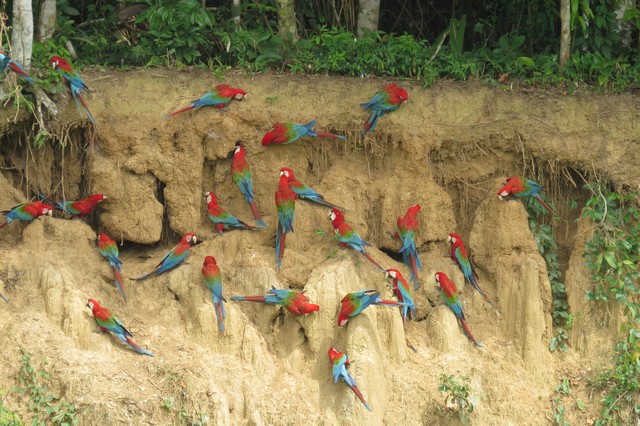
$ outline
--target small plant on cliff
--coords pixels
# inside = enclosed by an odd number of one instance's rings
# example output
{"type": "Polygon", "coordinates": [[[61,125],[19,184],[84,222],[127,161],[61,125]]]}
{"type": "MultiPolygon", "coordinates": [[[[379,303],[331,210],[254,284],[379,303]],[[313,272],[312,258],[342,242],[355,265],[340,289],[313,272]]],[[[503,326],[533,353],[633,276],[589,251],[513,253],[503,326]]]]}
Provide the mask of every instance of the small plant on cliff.
{"type": "MultiPolygon", "coordinates": [[[[33,365],[31,361],[31,357],[24,348],[20,348],[21,366],[18,375],[19,384],[14,389],[24,398],[28,398],[28,408],[34,415],[31,425],[46,425],[51,424],[56,425],[67,426],[76,425],[78,422],[78,408],[74,405],[64,401],[59,401],[50,391],[47,383],[50,376],[48,372],[42,368],[38,368],[33,365]]],[[[42,361],[42,366],[46,365],[46,361],[42,361]]]]}
{"type": "Polygon", "coordinates": [[[565,407],[561,403],[564,396],[569,395],[571,390],[569,380],[564,377],[556,387],[555,391],[556,395],[552,400],[554,408],[554,424],[560,426],[569,426],[569,422],[565,418],[565,407]]]}
{"type": "Polygon", "coordinates": [[[640,320],[640,287],[638,283],[640,276],[640,211],[638,193],[632,192],[623,194],[609,189],[600,184],[588,184],[584,186],[593,193],[581,215],[594,223],[594,234],[586,241],[583,256],[587,265],[592,273],[593,287],[587,294],[588,300],[605,302],[614,301],[623,305],[628,322],[623,327],[626,339],[616,344],[613,368],[604,371],[602,381],[608,393],[602,401],[604,406],[596,425],[615,424],[632,424],[640,422],[640,331],[638,327],[640,320]]]}
{"type": "Polygon", "coordinates": [[[0,400],[0,425],[7,426],[20,426],[24,423],[22,423],[18,414],[13,411],[5,406],[4,405],[4,400],[8,394],[7,392],[0,400]]]}
{"type": "Polygon", "coordinates": [[[563,352],[569,351],[567,343],[569,337],[568,332],[572,325],[573,321],[573,316],[568,312],[567,297],[564,283],[561,281],[562,275],[560,269],[560,263],[558,253],[557,244],[552,231],[552,227],[546,224],[538,223],[537,218],[545,211],[538,201],[531,197],[526,200],[525,204],[529,217],[529,226],[533,235],[539,251],[546,263],[548,276],[551,286],[553,301],[553,311],[552,315],[555,334],[550,341],[549,347],[550,351],[554,351],[558,349],[563,352]]]}
{"type": "Polygon", "coordinates": [[[448,409],[457,413],[461,422],[465,424],[468,422],[470,416],[473,412],[477,402],[471,394],[471,387],[469,383],[470,379],[466,376],[461,376],[462,385],[454,375],[447,375],[443,373],[439,376],[440,385],[438,391],[445,394],[445,404],[448,409]]]}

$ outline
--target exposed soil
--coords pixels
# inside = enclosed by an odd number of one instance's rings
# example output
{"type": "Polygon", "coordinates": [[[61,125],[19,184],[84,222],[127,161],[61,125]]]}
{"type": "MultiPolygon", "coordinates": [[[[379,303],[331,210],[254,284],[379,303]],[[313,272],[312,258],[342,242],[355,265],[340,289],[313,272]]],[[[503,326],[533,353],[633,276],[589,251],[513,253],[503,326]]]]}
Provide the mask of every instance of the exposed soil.
{"type": "MultiPolygon", "coordinates": [[[[0,305],[0,390],[7,392],[16,381],[21,345],[37,359],[47,359],[54,394],[82,407],[80,424],[190,424],[206,412],[212,424],[459,424],[438,390],[440,373],[469,376],[478,405],[471,424],[545,424],[552,418],[554,389],[562,378],[570,379],[573,393],[563,401],[572,424],[584,424],[597,416],[601,395],[588,388],[586,378],[607,362],[618,332],[619,316],[614,307],[594,306],[583,300],[590,279],[580,253],[589,229],[566,204],[569,199],[584,204],[583,179],[601,178],[634,188],[640,185],[639,141],[640,101],[633,95],[580,94],[574,96],[445,82],[427,89],[404,82],[411,100],[397,111],[382,118],[375,132],[363,138],[359,133],[367,114],[359,106],[388,81],[329,77],[302,77],[149,70],[85,74],[94,93],[87,101],[99,124],[94,131],[80,118],[72,102],[60,98],[61,118],[50,125],[54,140],[41,150],[32,147],[33,129],[27,122],[11,123],[12,111],[0,111],[0,207],[7,208],[41,193],[72,200],[99,191],[109,197],[86,222],[57,217],[10,225],[0,231],[0,290],[12,303],[0,305]],[[298,201],[293,234],[288,235],[282,270],[276,274],[274,256],[276,212],[273,199],[281,166],[292,167],[298,178],[347,210],[347,221],[374,247],[369,252],[384,265],[409,273],[394,254],[400,244],[393,238],[396,218],[417,202],[422,205],[418,241],[424,266],[415,296],[419,319],[404,325],[395,308],[371,307],[340,330],[335,323],[340,300],[349,291],[373,288],[392,298],[384,277],[359,254],[337,248],[325,208],[298,201]],[[499,201],[496,194],[506,175],[522,174],[540,181],[563,218],[554,222],[572,311],[576,316],[569,355],[550,354],[552,297],[544,262],[529,231],[527,215],[521,203],[499,201]],[[225,296],[263,293],[271,287],[302,289],[322,310],[302,319],[269,306],[236,302],[227,303],[227,332],[222,336],[216,326],[209,290],[202,283],[200,268],[205,255],[215,255],[222,271],[225,296]],[[258,204],[269,226],[263,231],[232,231],[218,237],[207,215],[203,192],[213,190],[226,210],[251,223],[251,212],[231,178],[229,154],[238,140],[245,143],[258,204]],[[114,289],[111,272],[94,247],[97,232],[105,232],[119,242],[125,277],[149,272],[183,232],[195,232],[204,242],[193,249],[187,265],[143,282],[126,281],[127,304],[114,289]],[[289,146],[261,147],[260,138],[277,120],[304,123],[318,118],[317,129],[348,135],[347,140],[303,139],[289,146]],[[97,299],[119,316],[139,344],[155,353],[154,358],[140,356],[98,330],[85,304],[88,297],[97,299]],[[448,233],[459,232],[475,254],[481,285],[498,304],[495,310],[465,283],[448,256],[448,233]],[[249,91],[245,101],[232,103],[226,113],[209,107],[166,120],[161,117],[223,82],[249,91]],[[459,285],[469,326],[486,349],[472,347],[435,289],[434,272],[445,271],[459,285]],[[353,361],[350,370],[373,410],[369,414],[344,384],[333,384],[327,351],[333,344],[353,361]],[[587,405],[582,410],[574,406],[578,397],[587,405]]],[[[3,402],[28,420],[31,415],[14,391],[3,402]]]]}

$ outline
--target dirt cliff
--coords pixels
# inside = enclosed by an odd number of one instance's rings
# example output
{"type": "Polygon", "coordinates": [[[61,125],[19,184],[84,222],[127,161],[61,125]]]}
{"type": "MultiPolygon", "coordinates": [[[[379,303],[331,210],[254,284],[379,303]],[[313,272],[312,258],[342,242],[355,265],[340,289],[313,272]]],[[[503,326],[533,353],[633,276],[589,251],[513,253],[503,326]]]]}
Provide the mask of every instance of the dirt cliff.
{"type": "MultiPolygon", "coordinates": [[[[85,74],[94,92],[88,102],[99,124],[94,131],[78,115],[73,103],[61,98],[62,118],[50,125],[53,139],[40,151],[30,145],[31,129],[23,123],[4,123],[0,156],[0,207],[8,208],[41,192],[69,200],[100,191],[109,197],[86,222],[57,217],[10,225],[0,231],[0,291],[12,301],[1,306],[0,390],[7,391],[16,380],[20,345],[37,357],[48,359],[55,394],[81,406],[80,424],[192,424],[205,412],[213,424],[455,424],[438,389],[440,373],[469,376],[477,405],[472,424],[545,424],[551,412],[550,398],[559,380],[571,372],[578,393],[584,383],[581,371],[601,361],[593,339],[609,344],[617,329],[615,318],[606,324],[588,314],[574,324],[569,357],[549,353],[552,298],[544,260],[539,255],[521,203],[499,201],[496,194],[506,175],[524,174],[542,181],[564,219],[554,223],[567,263],[567,290],[572,308],[588,311],[584,295],[589,275],[581,261],[580,248],[586,231],[563,201],[584,198],[575,186],[579,175],[603,175],[620,184],[640,185],[637,148],[640,105],[632,95],[558,94],[488,87],[473,83],[442,83],[427,89],[404,82],[411,100],[397,111],[382,118],[375,132],[363,138],[359,133],[367,114],[357,105],[368,100],[387,81],[328,77],[301,77],[150,70],[85,74]],[[422,204],[417,240],[424,265],[420,288],[414,293],[419,319],[404,324],[395,308],[370,307],[343,328],[335,326],[341,297],[349,291],[373,288],[392,298],[386,279],[358,253],[340,249],[333,239],[327,209],[298,201],[293,232],[288,238],[281,272],[275,272],[274,254],[276,213],[273,199],[281,166],[291,166],[299,179],[347,210],[347,220],[373,247],[369,252],[385,266],[408,272],[395,253],[400,246],[394,235],[396,218],[412,204],[422,204]],[[201,283],[200,268],[205,255],[215,255],[222,271],[225,295],[261,294],[272,287],[302,289],[321,310],[299,319],[270,306],[236,302],[227,303],[227,330],[223,336],[216,326],[209,290],[201,283]],[[262,231],[234,231],[217,236],[207,215],[203,192],[213,190],[226,210],[251,223],[251,211],[230,176],[230,152],[238,140],[245,143],[258,204],[269,226],[262,231]],[[150,271],[183,232],[195,232],[203,243],[193,248],[187,265],[140,283],[126,280],[127,304],[116,294],[110,269],[94,247],[97,232],[105,232],[119,242],[126,278],[150,271]],[[85,303],[92,296],[116,313],[154,358],[140,356],[99,332],[85,303]],[[278,120],[304,123],[318,118],[317,129],[347,135],[347,140],[303,139],[289,146],[261,147],[261,136],[278,120]],[[242,87],[250,94],[241,102],[232,102],[227,113],[208,107],[166,120],[161,115],[183,106],[220,82],[242,87]],[[468,286],[448,255],[448,233],[459,232],[474,252],[482,287],[497,304],[496,310],[468,286]],[[434,272],[445,271],[460,288],[468,323],[485,348],[472,347],[435,289],[434,272]],[[333,345],[353,360],[350,370],[373,411],[369,414],[346,386],[332,382],[327,351],[333,345]]],[[[571,414],[582,424],[599,410],[595,393],[584,410],[571,414]]],[[[30,414],[11,393],[4,404],[16,407],[27,420],[30,414]]]]}

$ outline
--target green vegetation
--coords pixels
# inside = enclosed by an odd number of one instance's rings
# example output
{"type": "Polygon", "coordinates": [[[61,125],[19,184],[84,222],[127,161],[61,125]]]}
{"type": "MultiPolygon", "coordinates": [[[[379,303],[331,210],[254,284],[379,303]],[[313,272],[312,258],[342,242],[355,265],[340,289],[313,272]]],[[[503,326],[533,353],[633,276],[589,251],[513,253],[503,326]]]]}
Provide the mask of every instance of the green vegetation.
{"type": "Polygon", "coordinates": [[[457,414],[461,422],[465,424],[469,421],[469,416],[472,414],[477,403],[471,393],[471,387],[469,383],[470,379],[466,376],[462,376],[459,380],[463,383],[461,385],[454,375],[447,375],[443,373],[439,376],[440,385],[438,389],[441,393],[445,394],[445,406],[457,414]]]}
{"type": "Polygon", "coordinates": [[[561,404],[562,402],[563,396],[569,395],[571,390],[569,380],[564,377],[556,387],[555,392],[556,394],[552,400],[554,407],[553,420],[555,425],[562,426],[569,426],[570,424],[565,418],[565,407],[561,404]]]}
{"type": "Polygon", "coordinates": [[[4,403],[5,399],[8,393],[4,395],[0,395],[0,425],[9,426],[20,426],[23,424],[18,414],[13,411],[5,406],[4,403]]]}
{"type": "Polygon", "coordinates": [[[31,357],[23,348],[20,348],[21,366],[18,375],[19,384],[14,389],[22,398],[23,400],[27,399],[28,410],[33,414],[32,425],[49,425],[70,426],[78,424],[78,408],[74,405],[55,397],[50,391],[47,383],[50,376],[48,372],[42,368],[47,365],[46,361],[41,362],[42,366],[37,367],[32,364],[31,357]]]}
{"type": "Polygon", "coordinates": [[[640,254],[640,208],[638,204],[638,194],[634,192],[623,193],[612,190],[600,184],[589,184],[585,186],[593,194],[587,203],[582,215],[590,220],[594,225],[593,235],[585,244],[584,259],[592,273],[593,287],[587,294],[587,298],[595,302],[616,302],[623,305],[626,321],[621,330],[625,336],[624,340],[616,344],[613,367],[605,369],[593,380],[608,393],[602,401],[603,405],[600,418],[596,421],[595,425],[616,424],[633,424],[640,421],[640,331],[638,327],[640,320],[640,286],[638,286],[640,254]]]}

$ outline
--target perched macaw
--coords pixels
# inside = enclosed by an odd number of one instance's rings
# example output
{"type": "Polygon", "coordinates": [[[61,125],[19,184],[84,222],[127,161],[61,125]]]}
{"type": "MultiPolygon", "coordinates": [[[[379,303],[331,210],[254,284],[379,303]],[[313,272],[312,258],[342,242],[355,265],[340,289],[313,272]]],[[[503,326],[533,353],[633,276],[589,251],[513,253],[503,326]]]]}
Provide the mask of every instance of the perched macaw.
{"type": "Polygon", "coordinates": [[[468,252],[461,238],[458,234],[453,233],[448,235],[448,240],[451,244],[450,249],[450,257],[459,267],[465,278],[483,297],[486,300],[495,307],[495,304],[491,301],[483,290],[479,286],[477,281],[478,277],[473,264],[468,254],[468,252]]]}
{"type": "Polygon", "coordinates": [[[268,131],[263,137],[262,142],[263,147],[272,144],[288,144],[292,143],[300,138],[305,136],[314,137],[333,138],[346,139],[345,136],[330,133],[318,132],[313,129],[317,121],[316,119],[304,125],[290,122],[284,123],[275,123],[272,130],[268,131]]]}
{"type": "Polygon", "coordinates": [[[371,408],[365,400],[354,380],[346,368],[350,363],[350,362],[345,354],[331,347],[328,353],[331,361],[330,365],[332,368],[332,372],[334,383],[337,383],[339,379],[343,380],[355,394],[365,406],[367,410],[371,412],[371,408]]]}
{"type": "Polygon", "coordinates": [[[244,146],[239,142],[237,142],[233,157],[232,165],[231,166],[233,179],[243,194],[245,199],[249,205],[256,221],[258,227],[264,228],[266,225],[260,213],[256,204],[252,186],[253,182],[252,174],[246,159],[244,146]]]}
{"type": "Polygon", "coordinates": [[[351,292],[344,296],[341,302],[341,309],[338,318],[338,326],[342,327],[346,325],[350,318],[359,314],[366,308],[371,305],[398,306],[407,306],[408,304],[404,302],[398,302],[390,300],[381,299],[379,291],[373,290],[360,290],[362,291],[351,292]]]}
{"type": "Polygon", "coordinates": [[[222,279],[220,271],[215,258],[212,256],[206,256],[202,268],[202,275],[204,283],[212,291],[212,299],[214,308],[219,326],[222,333],[225,331],[224,320],[226,317],[226,313],[223,302],[227,302],[222,293],[222,279]]]}
{"type": "Polygon", "coordinates": [[[7,53],[5,53],[3,49],[0,49],[0,73],[3,73],[6,68],[21,76],[30,83],[33,84],[35,80],[31,77],[30,77],[24,68],[18,63],[12,60],[7,53]]]}
{"type": "Polygon", "coordinates": [[[258,229],[255,227],[247,224],[237,218],[229,213],[223,208],[219,206],[216,196],[213,192],[205,192],[206,202],[207,200],[208,216],[214,223],[219,233],[222,233],[224,229],[234,228],[245,229],[258,229]]]}
{"type": "Polygon", "coordinates": [[[408,316],[409,320],[416,318],[415,305],[412,298],[407,281],[397,269],[387,269],[385,273],[386,278],[392,280],[393,286],[392,288],[395,296],[398,298],[399,302],[406,303],[401,308],[403,320],[406,321],[408,316]]]}
{"type": "Polygon", "coordinates": [[[105,234],[99,234],[98,239],[99,252],[109,263],[112,268],[116,286],[119,292],[122,296],[126,303],[126,296],[123,287],[121,271],[122,262],[119,258],[119,251],[115,242],[105,234]]]}
{"type": "Polygon", "coordinates": [[[66,60],[58,56],[53,56],[50,60],[54,69],[58,68],[63,78],[68,84],[73,97],[80,112],[84,110],[91,121],[95,126],[96,121],[88,108],[82,96],[82,92],[91,93],[79,73],[73,69],[70,63],[66,60]]]}
{"type": "Polygon", "coordinates": [[[179,265],[187,258],[190,252],[189,249],[197,243],[197,236],[193,233],[185,233],[178,244],[171,249],[151,272],[135,278],[130,278],[133,280],[144,280],[154,275],[158,275],[179,265]]]}
{"type": "Polygon", "coordinates": [[[286,233],[293,232],[293,225],[295,210],[295,203],[297,196],[289,186],[287,174],[281,170],[278,189],[275,194],[275,201],[278,214],[278,222],[276,232],[276,270],[280,269],[285,246],[286,233]]]}
{"type": "Polygon", "coordinates": [[[107,309],[101,306],[97,300],[92,299],[88,299],[87,307],[91,309],[95,320],[103,333],[109,331],[123,342],[128,345],[134,350],[139,353],[153,357],[154,355],[139,346],[131,340],[132,335],[123,325],[118,318],[107,309]]]}
{"type": "Polygon", "coordinates": [[[418,275],[418,269],[422,269],[422,264],[415,243],[415,237],[418,227],[417,215],[421,209],[420,205],[414,205],[409,208],[404,216],[397,219],[397,233],[402,242],[402,246],[399,251],[403,257],[403,261],[410,270],[410,279],[414,285],[414,289],[419,288],[418,275]]]}
{"type": "Polygon", "coordinates": [[[385,113],[397,110],[402,103],[408,101],[408,92],[395,84],[389,84],[380,91],[376,93],[369,103],[360,104],[367,110],[371,109],[371,112],[362,132],[363,135],[375,129],[377,122],[385,113]]]}
{"type": "Polygon", "coordinates": [[[163,118],[168,118],[184,112],[199,108],[203,106],[214,106],[221,110],[233,99],[242,100],[247,93],[241,89],[228,86],[230,85],[222,84],[224,85],[219,85],[199,98],[195,100],[188,106],[163,116],[163,118]]]}
{"type": "Polygon", "coordinates": [[[4,223],[0,223],[0,229],[4,227],[14,220],[30,221],[43,215],[47,215],[51,216],[53,208],[49,205],[35,200],[34,202],[24,203],[17,206],[8,211],[2,211],[3,215],[8,216],[4,223]]]}
{"type": "Polygon", "coordinates": [[[58,208],[71,215],[75,218],[79,218],[87,216],[91,213],[95,205],[108,198],[102,194],[94,194],[86,198],[76,201],[57,202],[44,195],[40,195],[41,198],[54,203],[58,208]]]}
{"type": "Polygon", "coordinates": [[[245,301],[269,304],[275,304],[280,305],[296,316],[310,314],[320,309],[318,305],[310,303],[309,298],[303,294],[292,290],[282,289],[277,289],[273,288],[267,292],[267,296],[234,296],[230,297],[230,300],[239,301],[245,301]]]}
{"type": "Polygon", "coordinates": [[[349,245],[362,254],[382,272],[384,273],[385,269],[380,266],[378,262],[373,259],[366,251],[365,247],[371,245],[365,241],[345,222],[344,215],[340,210],[334,208],[330,212],[329,217],[332,223],[335,238],[339,241],[342,247],[349,245]]]}
{"type": "Polygon", "coordinates": [[[334,208],[344,211],[344,208],[341,207],[326,201],[323,196],[311,188],[303,184],[297,180],[292,169],[287,167],[280,168],[281,173],[284,173],[288,180],[289,186],[300,199],[308,200],[333,209],[334,208]]]}
{"type": "Polygon", "coordinates": [[[485,347],[482,343],[477,342],[473,336],[466,322],[462,306],[459,300],[457,288],[453,282],[449,279],[445,273],[440,272],[436,272],[435,276],[436,280],[440,287],[442,296],[448,306],[454,313],[468,338],[478,347],[485,347]]]}
{"type": "Polygon", "coordinates": [[[498,192],[498,195],[501,200],[504,198],[523,198],[529,196],[533,197],[553,216],[555,213],[545,201],[541,197],[539,194],[542,188],[537,182],[520,176],[512,176],[507,178],[506,183],[498,192]]]}

